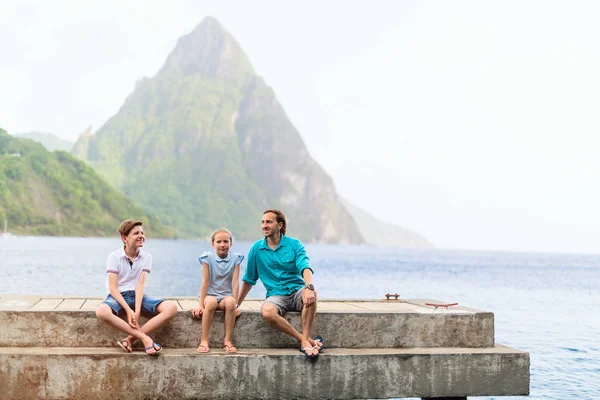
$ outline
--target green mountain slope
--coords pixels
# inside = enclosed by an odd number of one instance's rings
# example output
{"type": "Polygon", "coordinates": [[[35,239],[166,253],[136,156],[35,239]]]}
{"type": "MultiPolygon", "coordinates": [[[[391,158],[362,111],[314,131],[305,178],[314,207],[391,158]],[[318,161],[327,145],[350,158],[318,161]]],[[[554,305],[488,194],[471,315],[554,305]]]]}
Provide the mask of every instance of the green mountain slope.
{"type": "Polygon", "coordinates": [[[33,132],[21,133],[14,135],[20,138],[31,139],[42,144],[47,150],[51,151],[58,150],[70,152],[72,148],[74,143],[67,140],[61,139],[55,135],[51,133],[32,131],[33,132]]]}
{"type": "Polygon", "coordinates": [[[10,231],[19,234],[40,235],[97,236],[115,235],[118,224],[125,218],[138,218],[144,221],[146,230],[153,236],[164,237],[174,236],[172,231],[102,180],[94,170],[83,162],[63,151],[49,152],[42,145],[31,140],[13,137],[0,128],[0,221],[8,220],[10,231]]]}
{"type": "Polygon", "coordinates": [[[212,18],[207,18],[191,33],[181,38],[156,77],[139,81],[135,89],[118,112],[93,135],[83,135],[74,146],[73,154],[87,161],[110,183],[154,213],[184,236],[203,236],[216,227],[228,226],[239,239],[254,239],[260,234],[260,219],[263,209],[275,207],[283,209],[289,217],[289,234],[310,241],[342,243],[362,243],[363,239],[351,216],[340,202],[331,179],[310,156],[298,132],[290,122],[272,90],[254,72],[248,58],[234,39],[212,18]]]}

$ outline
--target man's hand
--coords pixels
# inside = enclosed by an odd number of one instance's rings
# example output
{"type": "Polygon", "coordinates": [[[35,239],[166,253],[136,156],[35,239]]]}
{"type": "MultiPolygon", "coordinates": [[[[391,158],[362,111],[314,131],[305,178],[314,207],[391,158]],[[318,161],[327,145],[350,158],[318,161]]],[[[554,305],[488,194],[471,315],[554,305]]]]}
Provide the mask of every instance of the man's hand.
{"type": "Polygon", "coordinates": [[[312,290],[305,288],[303,291],[302,296],[302,300],[305,307],[309,307],[313,304],[314,304],[316,300],[316,296],[314,290],[312,290]]]}
{"type": "Polygon", "coordinates": [[[127,319],[128,323],[131,327],[135,329],[139,329],[138,320],[135,313],[130,309],[128,309],[127,312],[127,319]]]}
{"type": "Polygon", "coordinates": [[[192,309],[191,312],[193,317],[197,319],[200,319],[203,313],[203,306],[202,308],[199,304],[197,307],[192,309]]]}

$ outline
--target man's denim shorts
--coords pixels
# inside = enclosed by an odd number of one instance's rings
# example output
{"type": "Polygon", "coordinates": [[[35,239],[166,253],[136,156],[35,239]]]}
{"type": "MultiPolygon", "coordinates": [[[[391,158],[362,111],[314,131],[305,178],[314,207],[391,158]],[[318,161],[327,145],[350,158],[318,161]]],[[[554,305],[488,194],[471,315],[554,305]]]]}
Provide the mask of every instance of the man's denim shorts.
{"type": "MultiPolygon", "coordinates": [[[[142,301],[142,315],[148,317],[152,317],[158,314],[156,310],[157,306],[165,300],[163,299],[158,299],[150,297],[145,294],[144,293],[142,301]]],[[[113,311],[113,313],[119,316],[124,316],[126,313],[122,306],[109,294],[102,303],[108,305],[113,311]]],[[[124,299],[131,309],[135,312],[135,290],[132,290],[120,292],[124,299]]]]}

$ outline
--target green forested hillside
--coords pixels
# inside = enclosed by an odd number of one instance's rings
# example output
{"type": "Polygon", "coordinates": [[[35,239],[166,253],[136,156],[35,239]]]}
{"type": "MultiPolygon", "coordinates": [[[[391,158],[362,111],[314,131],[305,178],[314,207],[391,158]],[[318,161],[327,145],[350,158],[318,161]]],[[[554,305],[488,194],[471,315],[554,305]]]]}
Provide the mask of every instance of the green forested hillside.
{"type": "Polygon", "coordinates": [[[164,237],[174,236],[172,231],[109,185],[91,168],[64,151],[49,152],[40,144],[28,139],[22,139],[10,136],[0,128],[0,224],[8,220],[9,230],[16,234],[37,235],[101,236],[114,235],[120,221],[127,218],[138,218],[144,221],[146,230],[153,236],[164,237]]]}

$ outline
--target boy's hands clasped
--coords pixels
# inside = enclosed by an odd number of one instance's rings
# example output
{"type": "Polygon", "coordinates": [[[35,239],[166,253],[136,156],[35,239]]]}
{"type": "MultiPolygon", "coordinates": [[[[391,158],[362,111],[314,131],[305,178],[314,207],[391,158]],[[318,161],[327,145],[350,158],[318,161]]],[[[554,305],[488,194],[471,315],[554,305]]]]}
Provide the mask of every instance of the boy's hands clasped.
{"type": "Polygon", "coordinates": [[[135,329],[139,329],[139,318],[136,313],[134,313],[129,306],[126,312],[127,314],[127,319],[128,323],[131,327],[135,329]]]}

